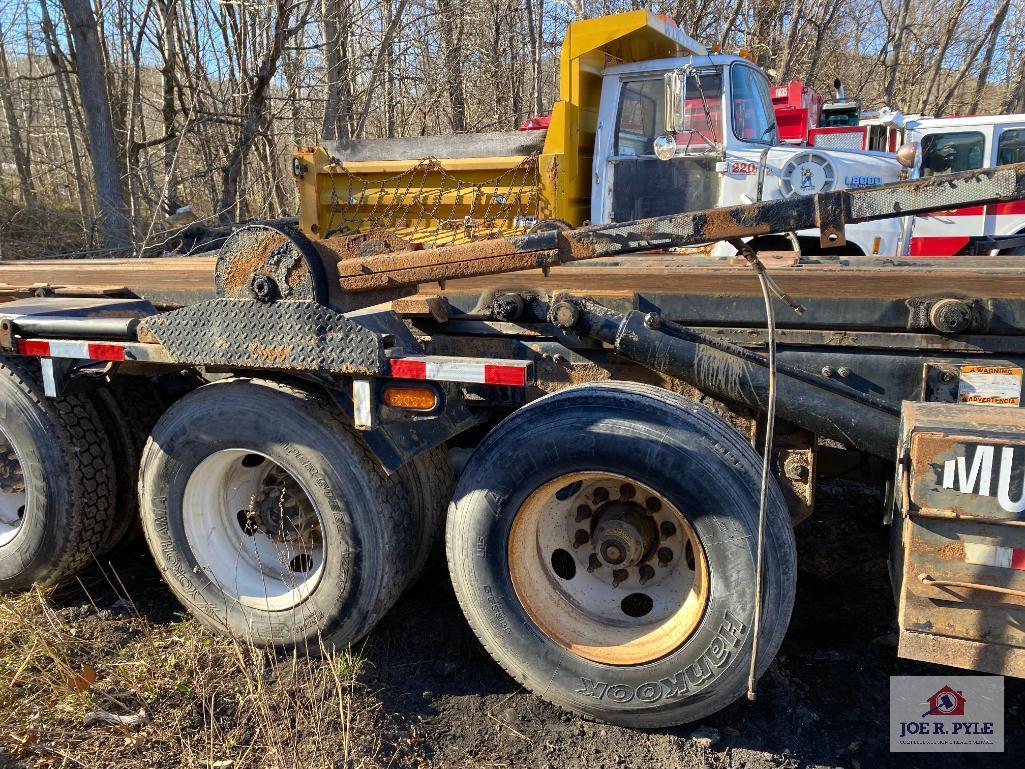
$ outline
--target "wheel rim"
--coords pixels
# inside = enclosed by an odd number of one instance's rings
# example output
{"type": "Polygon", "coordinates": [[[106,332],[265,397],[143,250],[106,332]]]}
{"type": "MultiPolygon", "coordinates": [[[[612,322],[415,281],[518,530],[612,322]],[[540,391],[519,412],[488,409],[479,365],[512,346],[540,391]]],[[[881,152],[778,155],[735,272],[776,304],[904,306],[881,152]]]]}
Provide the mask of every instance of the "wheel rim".
{"type": "Polygon", "coordinates": [[[16,448],[5,432],[0,427],[0,548],[13,541],[21,529],[26,510],[28,489],[21,462],[16,448]]]}
{"type": "Polygon", "coordinates": [[[326,554],[322,519],[308,492],[292,474],[264,454],[246,449],[226,449],[213,454],[202,461],[190,475],[183,498],[183,521],[187,542],[204,574],[223,591],[244,606],[271,611],[291,610],[309,597],[322,577],[326,554]]]}
{"type": "Polygon", "coordinates": [[[644,483],[613,473],[584,472],[560,476],[535,490],[520,507],[513,521],[508,548],[510,578],[517,597],[533,623],[556,644],[586,659],[612,665],[637,665],[658,660],[680,647],[700,624],[708,599],[708,567],[704,550],[690,522],[669,500],[644,483]]]}

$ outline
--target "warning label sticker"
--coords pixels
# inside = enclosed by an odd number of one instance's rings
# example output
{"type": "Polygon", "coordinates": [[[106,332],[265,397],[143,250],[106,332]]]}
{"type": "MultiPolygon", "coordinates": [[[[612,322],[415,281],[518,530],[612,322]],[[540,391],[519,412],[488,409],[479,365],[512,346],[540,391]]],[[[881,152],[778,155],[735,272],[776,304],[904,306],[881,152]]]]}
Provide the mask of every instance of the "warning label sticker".
{"type": "Polygon", "coordinates": [[[996,405],[1015,407],[1020,405],[1023,368],[999,366],[961,366],[958,393],[958,403],[996,405]]]}

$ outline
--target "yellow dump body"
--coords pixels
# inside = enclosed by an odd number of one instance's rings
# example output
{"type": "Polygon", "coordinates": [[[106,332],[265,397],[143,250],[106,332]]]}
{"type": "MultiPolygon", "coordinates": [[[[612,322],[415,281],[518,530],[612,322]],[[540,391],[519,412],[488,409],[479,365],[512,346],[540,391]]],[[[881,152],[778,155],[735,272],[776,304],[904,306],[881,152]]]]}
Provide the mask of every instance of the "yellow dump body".
{"type": "Polygon", "coordinates": [[[318,147],[301,147],[294,150],[294,169],[300,200],[300,226],[307,235],[319,240],[334,235],[385,230],[417,243],[437,245],[525,233],[538,222],[560,220],[577,227],[590,217],[591,166],[604,68],[610,64],[674,57],[701,50],[700,46],[667,21],[643,9],[569,24],[564,40],[560,63],[560,97],[554,105],[548,130],[504,133],[326,143],[318,147]]]}

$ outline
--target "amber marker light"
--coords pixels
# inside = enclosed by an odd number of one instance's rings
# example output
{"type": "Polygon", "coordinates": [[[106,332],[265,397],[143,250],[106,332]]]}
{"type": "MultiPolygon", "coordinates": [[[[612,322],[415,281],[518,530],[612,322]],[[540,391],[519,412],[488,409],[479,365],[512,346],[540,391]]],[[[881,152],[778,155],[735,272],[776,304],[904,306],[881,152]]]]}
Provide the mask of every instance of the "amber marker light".
{"type": "Polygon", "coordinates": [[[384,403],[389,407],[417,411],[430,411],[436,408],[438,404],[438,397],[436,392],[433,388],[425,386],[413,386],[405,385],[387,385],[383,388],[382,397],[384,403]]]}

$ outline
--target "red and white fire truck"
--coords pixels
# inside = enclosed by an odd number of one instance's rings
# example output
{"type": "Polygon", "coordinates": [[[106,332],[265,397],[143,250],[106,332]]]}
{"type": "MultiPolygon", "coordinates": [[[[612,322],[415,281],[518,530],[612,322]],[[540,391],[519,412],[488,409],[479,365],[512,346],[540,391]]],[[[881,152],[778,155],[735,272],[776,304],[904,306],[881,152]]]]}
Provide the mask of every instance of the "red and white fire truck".
{"type": "MultiPolygon", "coordinates": [[[[839,81],[835,81],[836,97],[825,102],[815,90],[798,80],[772,88],[772,99],[780,137],[786,143],[818,147],[827,150],[855,150],[895,153],[902,144],[913,144],[916,155],[913,176],[924,176],[991,167],[1025,160],[1025,114],[954,117],[908,117],[886,108],[865,112],[857,100],[845,98],[839,81]]],[[[901,225],[901,254],[925,257],[967,254],[1025,254],[1025,202],[966,207],[907,219],[901,225]]],[[[887,222],[886,226],[888,236],[893,224],[887,222]]]]}
{"type": "MultiPolygon", "coordinates": [[[[1025,160],[1025,114],[1013,115],[907,119],[903,121],[905,141],[918,143],[917,171],[922,176],[997,166],[1025,160]]],[[[960,208],[923,216],[910,217],[905,229],[904,253],[913,256],[944,256],[969,253],[981,254],[1004,253],[1025,254],[1025,202],[1016,202],[960,208]]]]}

